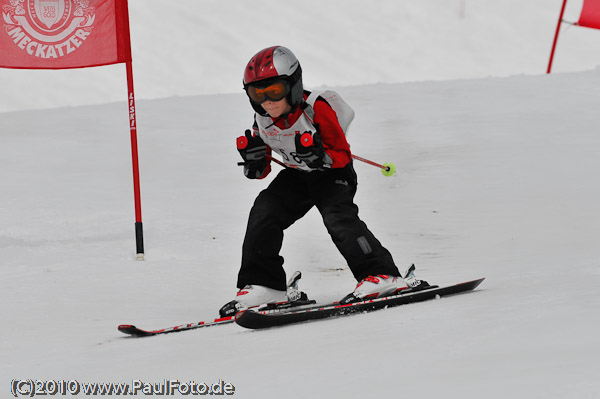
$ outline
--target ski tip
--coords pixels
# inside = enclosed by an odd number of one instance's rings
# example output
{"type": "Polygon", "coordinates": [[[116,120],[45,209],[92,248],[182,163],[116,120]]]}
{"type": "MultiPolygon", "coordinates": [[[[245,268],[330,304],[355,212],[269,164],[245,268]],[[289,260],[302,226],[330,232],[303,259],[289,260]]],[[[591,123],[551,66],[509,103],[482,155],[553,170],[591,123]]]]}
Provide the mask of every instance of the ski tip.
{"type": "Polygon", "coordinates": [[[131,334],[138,329],[133,325],[125,324],[123,324],[118,326],[118,331],[119,331],[126,334],[131,334]]]}
{"type": "Polygon", "coordinates": [[[474,290],[476,288],[485,280],[485,277],[478,279],[470,281],[464,284],[468,284],[472,285],[472,289],[474,290]]]}
{"type": "Polygon", "coordinates": [[[133,334],[134,331],[138,329],[133,325],[125,324],[123,324],[118,326],[118,331],[127,334],[133,334]]]}
{"type": "Polygon", "coordinates": [[[139,329],[133,325],[124,324],[118,326],[118,331],[133,336],[139,336],[137,337],[152,335],[152,334],[146,331],[139,329]]]}
{"type": "Polygon", "coordinates": [[[118,331],[128,334],[132,334],[133,332],[137,330],[137,329],[138,328],[133,325],[125,324],[123,324],[118,326],[118,331]]]}

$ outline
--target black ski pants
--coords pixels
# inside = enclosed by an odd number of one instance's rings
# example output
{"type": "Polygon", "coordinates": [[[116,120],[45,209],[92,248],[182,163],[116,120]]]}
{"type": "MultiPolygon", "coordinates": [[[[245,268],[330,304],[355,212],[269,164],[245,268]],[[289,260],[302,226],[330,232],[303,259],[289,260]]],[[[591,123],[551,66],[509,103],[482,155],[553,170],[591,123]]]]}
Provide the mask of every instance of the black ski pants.
{"type": "Polygon", "coordinates": [[[320,211],[327,230],[336,246],[345,259],[355,278],[359,281],[370,275],[385,274],[395,276],[401,276],[391,255],[381,244],[368,229],[364,222],[359,219],[358,208],[353,201],[357,187],[357,178],[351,162],[344,168],[307,172],[287,168],[281,171],[268,187],[259,194],[250,212],[242,253],[242,262],[238,277],[237,287],[241,289],[246,285],[261,285],[279,290],[286,290],[286,278],[283,266],[284,259],[279,253],[281,249],[285,230],[304,215],[314,206],[320,211]]]}

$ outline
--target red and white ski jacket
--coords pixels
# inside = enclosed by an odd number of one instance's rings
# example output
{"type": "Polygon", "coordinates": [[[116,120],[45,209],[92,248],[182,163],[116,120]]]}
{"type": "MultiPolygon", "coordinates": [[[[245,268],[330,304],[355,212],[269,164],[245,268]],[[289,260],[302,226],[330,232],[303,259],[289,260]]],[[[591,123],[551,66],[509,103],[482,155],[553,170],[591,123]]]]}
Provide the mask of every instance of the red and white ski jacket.
{"type": "MultiPolygon", "coordinates": [[[[273,151],[279,154],[286,166],[310,172],[315,170],[299,160],[296,155],[295,135],[307,132],[313,133],[318,132],[322,140],[325,152],[332,161],[329,167],[334,168],[344,168],[351,160],[351,152],[344,133],[338,121],[336,113],[326,101],[319,96],[314,105],[314,118],[312,119],[306,114],[302,105],[297,107],[295,111],[284,117],[273,118],[256,114],[253,129],[254,135],[259,135],[267,146],[268,155],[273,151]]],[[[266,177],[271,170],[270,161],[264,173],[260,178],[266,177]]],[[[305,91],[304,100],[308,97],[305,91]]]]}

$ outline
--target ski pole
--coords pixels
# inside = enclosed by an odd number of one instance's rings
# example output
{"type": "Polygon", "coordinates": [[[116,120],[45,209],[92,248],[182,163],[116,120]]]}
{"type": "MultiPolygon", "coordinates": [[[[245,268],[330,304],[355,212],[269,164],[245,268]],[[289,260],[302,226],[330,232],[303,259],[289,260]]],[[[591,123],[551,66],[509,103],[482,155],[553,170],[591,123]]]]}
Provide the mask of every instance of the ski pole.
{"type": "MultiPolygon", "coordinates": [[[[396,168],[394,164],[390,162],[387,162],[383,164],[380,164],[354,154],[351,154],[352,158],[376,167],[380,168],[383,175],[387,177],[391,176],[395,174],[396,168]]],[[[312,146],[313,142],[312,135],[309,133],[304,133],[301,137],[301,142],[304,147],[312,146]]],[[[246,147],[248,143],[246,137],[240,136],[237,140],[238,149],[242,149],[246,147]]],[[[280,166],[287,167],[283,162],[267,154],[266,158],[280,165],[280,166]]],[[[238,166],[245,165],[245,162],[238,162],[238,166]]]]}
{"type": "Polygon", "coordinates": [[[275,158],[268,154],[266,156],[267,159],[272,161],[284,167],[286,167],[286,165],[281,161],[275,158]]]}
{"type": "MultiPolygon", "coordinates": [[[[281,161],[275,158],[268,154],[266,155],[266,159],[267,159],[276,163],[282,166],[282,167],[286,167],[286,165],[281,161]]],[[[238,162],[237,165],[239,166],[243,166],[247,163],[245,162],[238,162]]]]}
{"type": "Polygon", "coordinates": [[[357,160],[368,164],[379,168],[381,169],[383,175],[388,177],[393,175],[395,172],[395,166],[393,163],[387,162],[382,165],[359,156],[354,154],[352,154],[352,158],[357,160]]]}
{"type": "MultiPolygon", "coordinates": [[[[394,164],[389,162],[384,163],[383,165],[364,158],[357,155],[351,154],[352,158],[376,167],[380,168],[383,175],[387,177],[391,176],[395,173],[396,169],[394,164]]],[[[304,147],[307,147],[313,145],[313,138],[310,133],[306,132],[301,137],[301,142],[304,147]]]]}

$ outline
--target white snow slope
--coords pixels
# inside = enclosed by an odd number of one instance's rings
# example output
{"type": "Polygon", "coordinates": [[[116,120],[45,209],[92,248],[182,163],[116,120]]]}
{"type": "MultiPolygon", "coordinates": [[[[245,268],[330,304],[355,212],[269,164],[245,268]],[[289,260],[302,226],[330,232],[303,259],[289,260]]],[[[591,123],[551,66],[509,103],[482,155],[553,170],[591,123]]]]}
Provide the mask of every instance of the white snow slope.
{"type": "MultiPolygon", "coordinates": [[[[414,261],[422,277],[439,285],[487,276],[478,293],[367,314],[258,332],[230,325],[146,339],[127,339],[115,329],[124,322],[154,328],[213,318],[219,306],[232,298],[246,218],[254,197],[270,181],[246,181],[238,167],[233,138],[250,122],[251,113],[243,94],[140,101],[138,109],[147,261],[134,262],[133,215],[127,115],[124,103],[4,114],[2,118],[0,217],[0,275],[2,382],[7,393],[12,378],[76,379],[80,381],[155,382],[171,379],[214,382],[221,378],[237,387],[234,395],[245,398],[365,397],[492,398],[593,398],[600,394],[598,355],[600,252],[598,247],[600,203],[597,116],[600,74],[596,71],[561,75],[364,86],[338,89],[358,112],[350,137],[354,153],[380,161],[395,161],[398,175],[386,179],[373,167],[358,162],[360,214],[403,268],[414,261]]],[[[283,250],[287,271],[302,270],[302,287],[318,300],[337,300],[355,286],[351,275],[328,237],[316,211],[289,229],[283,250]]]]}
{"type": "MultiPolygon", "coordinates": [[[[331,84],[358,112],[349,136],[354,153],[379,162],[394,161],[399,173],[387,179],[374,167],[358,162],[359,190],[356,198],[363,220],[391,252],[401,269],[414,262],[421,277],[440,285],[487,277],[476,293],[370,313],[264,331],[251,331],[230,325],[143,339],[128,339],[115,328],[127,322],[143,328],[157,328],[214,318],[219,307],[233,297],[247,215],[257,193],[272,180],[250,181],[242,176],[233,140],[251,123],[252,112],[243,93],[178,97],[138,101],[139,140],[146,261],[135,262],[133,197],[127,108],[125,102],[0,113],[0,345],[0,393],[9,398],[12,379],[75,380],[80,382],[159,383],[166,379],[211,384],[221,379],[236,386],[234,397],[245,398],[590,398],[600,397],[599,359],[600,213],[598,106],[600,102],[600,69],[583,72],[422,82],[349,84],[331,79],[331,84]]],[[[318,301],[336,300],[354,288],[355,281],[331,242],[316,210],[287,230],[283,251],[287,271],[302,270],[301,287],[318,301]]],[[[246,43],[234,77],[222,78],[239,82],[240,66],[263,42],[246,43]]],[[[303,65],[307,77],[328,68],[326,64],[303,65]]],[[[56,105],[70,101],[66,90],[56,95],[56,105]]],[[[22,99],[21,91],[14,88],[10,98],[22,99]]],[[[3,79],[16,71],[0,71],[3,79]]]]}

